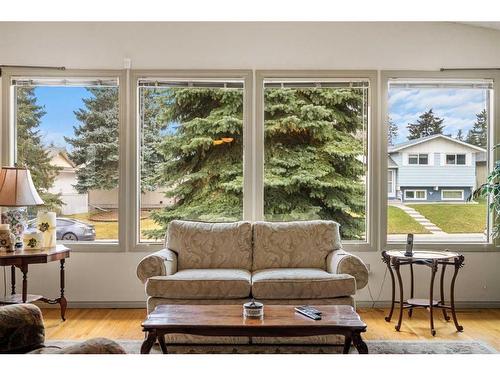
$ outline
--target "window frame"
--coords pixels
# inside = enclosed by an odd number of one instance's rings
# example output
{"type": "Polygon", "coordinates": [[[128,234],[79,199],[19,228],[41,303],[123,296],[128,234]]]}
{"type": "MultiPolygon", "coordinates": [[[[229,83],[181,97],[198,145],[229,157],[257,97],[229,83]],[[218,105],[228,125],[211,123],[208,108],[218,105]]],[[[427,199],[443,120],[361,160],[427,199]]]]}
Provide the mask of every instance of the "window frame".
{"type": "Polygon", "coordinates": [[[463,201],[464,199],[465,194],[463,189],[441,189],[441,200],[444,201],[463,201]],[[461,198],[445,198],[444,195],[445,192],[460,192],[461,194],[461,198]]]}
{"type": "Polygon", "coordinates": [[[425,189],[405,189],[404,192],[404,200],[407,201],[426,201],[427,199],[427,190],[425,189]],[[424,198],[417,198],[416,195],[417,192],[424,192],[424,198]],[[413,192],[414,194],[414,198],[408,198],[407,195],[408,192],[413,192]]]}
{"type": "Polygon", "coordinates": [[[127,250],[134,252],[155,251],[164,248],[164,242],[140,242],[139,225],[138,215],[140,211],[140,123],[138,117],[138,80],[142,78],[152,78],[180,80],[240,79],[244,82],[243,97],[243,213],[242,220],[252,221],[253,171],[252,159],[253,151],[252,143],[253,133],[253,109],[252,105],[253,91],[253,72],[249,70],[134,70],[129,72],[129,101],[130,137],[127,145],[131,155],[128,159],[130,172],[127,178],[130,193],[129,214],[125,225],[129,228],[127,250]]]}
{"type": "Polygon", "coordinates": [[[344,248],[350,251],[377,251],[379,240],[378,221],[379,207],[377,199],[377,188],[380,183],[380,176],[377,170],[377,156],[380,152],[380,144],[381,132],[378,128],[381,122],[378,116],[378,76],[376,70],[255,70],[255,138],[254,151],[255,158],[254,193],[254,212],[253,221],[264,220],[264,85],[264,81],[271,80],[293,79],[299,81],[311,81],[311,79],[324,80],[349,79],[354,80],[366,80],[370,83],[368,99],[368,112],[367,159],[366,210],[366,238],[362,241],[342,240],[344,248]]]}
{"type": "MultiPolygon", "coordinates": [[[[491,80],[493,84],[493,94],[489,97],[491,102],[487,103],[489,112],[493,114],[489,120],[487,156],[488,173],[490,172],[494,161],[500,159],[500,149],[491,150],[493,145],[500,143],[500,123],[500,72],[491,70],[466,70],[455,69],[453,70],[430,71],[416,70],[384,70],[380,71],[381,83],[380,99],[381,105],[381,119],[385,119],[389,114],[388,96],[389,90],[389,80],[394,79],[403,79],[428,81],[429,80],[491,80]]],[[[469,252],[482,251],[498,251],[500,246],[500,239],[493,239],[489,238],[487,242],[436,242],[414,242],[414,249],[442,250],[446,248],[452,251],[469,252]]],[[[387,226],[387,177],[381,172],[381,181],[379,198],[380,200],[380,249],[402,249],[405,241],[388,241],[387,226]]],[[[388,169],[387,163],[383,157],[387,154],[388,145],[387,138],[388,130],[386,125],[381,130],[381,152],[380,156],[382,172],[388,169]]],[[[492,221],[491,213],[488,217],[488,223],[492,221]]]]}
{"type": "Polygon", "coordinates": [[[126,240],[125,220],[128,214],[125,183],[127,173],[126,166],[126,143],[127,139],[126,106],[127,83],[125,71],[121,70],[99,70],[77,69],[59,70],[43,68],[36,69],[28,68],[2,68],[1,76],[2,90],[2,126],[0,138],[2,149],[0,155],[0,165],[12,165],[15,158],[15,103],[13,99],[14,88],[11,84],[11,78],[19,76],[25,77],[62,78],[99,78],[114,77],[118,79],[119,123],[119,168],[118,205],[119,209],[118,234],[116,241],[109,242],[93,241],[91,243],[81,242],[76,243],[66,242],[65,246],[69,247],[72,251],[101,253],[106,252],[124,252],[126,240]]]}
{"type": "Polygon", "coordinates": [[[411,154],[408,154],[408,165],[415,166],[426,166],[430,165],[429,162],[429,153],[415,153],[411,154]],[[412,164],[414,163],[410,163],[410,158],[416,156],[417,162],[418,163],[412,164]],[[426,163],[423,163],[421,162],[423,154],[424,156],[425,154],[426,163]]]}
{"type": "Polygon", "coordinates": [[[466,166],[467,164],[467,155],[464,153],[446,153],[445,156],[445,165],[448,166],[466,166]],[[464,157],[464,162],[463,164],[459,164],[458,161],[458,157],[459,155],[463,155],[464,157]],[[448,163],[448,156],[454,156],[454,163],[448,163]]]}

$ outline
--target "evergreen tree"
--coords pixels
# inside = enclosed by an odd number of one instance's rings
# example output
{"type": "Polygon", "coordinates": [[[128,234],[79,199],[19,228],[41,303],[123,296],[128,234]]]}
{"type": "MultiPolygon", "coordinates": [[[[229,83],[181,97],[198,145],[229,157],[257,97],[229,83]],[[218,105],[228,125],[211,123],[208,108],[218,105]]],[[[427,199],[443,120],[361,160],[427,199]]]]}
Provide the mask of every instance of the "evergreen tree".
{"type": "Polygon", "coordinates": [[[469,130],[465,141],[470,144],[485,148],[487,147],[487,123],[488,121],[487,116],[487,112],[484,108],[480,113],[476,114],[476,120],[474,124],[472,129],[469,130]]]}
{"type": "MultiPolygon", "coordinates": [[[[175,202],[172,206],[151,212],[152,219],[165,228],[170,221],[178,218],[211,221],[232,221],[241,219],[242,215],[243,182],[242,161],[242,126],[243,92],[238,89],[183,89],[174,88],[165,90],[162,96],[163,105],[160,120],[166,127],[159,149],[163,161],[155,167],[154,185],[163,187],[167,189],[166,197],[174,198],[175,202]]],[[[163,235],[164,230],[150,230],[143,232],[148,236],[157,238],[163,235]]]]}
{"type": "Polygon", "coordinates": [[[163,156],[160,152],[160,147],[162,140],[162,132],[166,129],[168,124],[163,120],[163,110],[166,106],[163,101],[167,99],[168,90],[155,88],[141,88],[139,99],[141,123],[141,157],[140,161],[141,167],[141,192],[152,191],[158,188],[156,176],[156,169],[164,160],[163,156]]]}
{"type": "Polygon", "coordinates": [[[397,125],[393,122],[392,118],[389,116],[387,121],[388,131],[388,144],[389,146],[393,146],[396,139],[397,139],[398,133],[398,129],[397,125]]]}
{"type": "Polygon", "coordinates": [[[84,100],[85,108],[74,112],[76,117],[80,124],[74,127],[74,137],[65,137],[65,141],[74,147],[68,154],[71,160],[78,166],[76,190],[80,193],[85,193],[92,189],[99,189],[110,190],[118,186],[119,161],[118,142],[118,88],[86,88],[93,96],[84,100]]]}
{"type": "MultiPolygon", "coordinates": [[[[316,218],[338,220],[344,238],[362,238],[365,208],[364,167],[362,160],[363,150],[363,124],[361,116],[363,97],[360,90],[326,89],[265,89],[265,218],[278,220],[316,218]]],[[[169,124],[160,147],[164,160],[156,169],[156,184],[168,188],[167,196],[176,199],[172,206],[152,212],[151,217],[164,228],[172,220],[178,218],[209,220],[241,220],[243,195],[242,148],[242,119],[243,95],[241,90],[199,89],[172,89],[164,99],[163,122],[169,124]]],[[[161,236],[165,229],[145,232],[150,236],[161,236]]]]}
{"type": "Polygon", "coordinates": [[[455,138],[460,141],[464,141],[465,137],[463,133],[463,130],[461,129],[460,128],[457,132],[457,133],[455,138]]]}
{"type": "Polygon", "coordinates": [[[442,125],[444,119],[439,118],[434,114],[432,109],[420,115],[416,123],[407,125],[408,130],[409,134],[408,136],[408,140],[412,140],[436,134],[443,134],[444,125],[442,125]]]}
{"type": "MultiPolygon", "coordinates": [[[[17,165],[26,167],[30,170],[33,182],[39,194],[44,201],[44,207],[49,210],[58,210],[63,204],[60,198],[60,194],[54,194],[47,192],[53,185],[58,173],[62,168],[52,165],[50,156],[43,144],[39,129],[42,117],[46,114],[42,106],[37,105],[37,101],[34,87],[16,87],[17,104],[16,113],[17,124],[16,128],[17,134],[17,165]]],[[[34,214],[33,209],[29,213],[34,214]]]]}

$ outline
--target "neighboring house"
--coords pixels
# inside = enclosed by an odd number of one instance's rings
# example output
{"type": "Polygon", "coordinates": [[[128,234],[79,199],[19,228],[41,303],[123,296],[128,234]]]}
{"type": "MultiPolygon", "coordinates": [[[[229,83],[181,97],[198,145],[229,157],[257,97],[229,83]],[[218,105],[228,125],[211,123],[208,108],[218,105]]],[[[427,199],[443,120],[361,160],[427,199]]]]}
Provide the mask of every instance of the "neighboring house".
{"type": "Polygon", "coordinates": [[[486,160],[486,151],[482,148],[471,145],[444,135],[438,134],[402,143],[389,147],[388,158],[388,198],[400,200],[406,202],[466,201],[478,184],[476,160],[486,160]]]}
{"type": "MultiPolygon", "coordinates": [[[[109,209],[118,209],[118,189],[106,190],[91,190],[86,194],[79,194],[74,187],[77,182],[76,172],[77,168],[70,159],[65,149],[52,147],[48,151],[52,164],[63,168],[56,177],[53,185],[49,192],[57,194],[61,194],[61,200],[65,203],[61,208],[61,215],[67,215],[85,213],[92,211],[98,208],[109,209]]],[[[141,194],[141,208],[146,210],[163,207],[172,204],[173,200],[165,197],[163,188],[141,194]]]]}
{"type": "Polygon", "coordinates": [[[51,159],[51,164],[63,168],[56,177],[53,185],[48,191],[52,193],[61,195],[61,200],[65,203],[61,208],[61,214],[66,215],[84,213],[88,212],[88,194],[79,194],[74,187],[76,183],[76,167],[69,157],[65,149],[61,148],[50,148],[48,152],[51,159]]]}

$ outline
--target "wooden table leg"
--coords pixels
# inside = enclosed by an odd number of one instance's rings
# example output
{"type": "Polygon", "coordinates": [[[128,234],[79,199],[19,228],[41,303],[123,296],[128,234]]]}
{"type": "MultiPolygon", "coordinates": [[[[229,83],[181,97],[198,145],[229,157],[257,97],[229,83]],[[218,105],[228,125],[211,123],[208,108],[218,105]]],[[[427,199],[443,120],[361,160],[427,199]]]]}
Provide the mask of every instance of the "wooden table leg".
{"type": "Polygon", "coordinates": [[[163,334],[157,334],[158,341],[163,354],[168,354],[167,345],[166,347],[165,339],[165,335],[163,334]]]}
{"type": "Polygon", "coordinates": [[[459,270],[463,265],[464,260],[464,256],[460,255],[459,257],[455,258],[454,264],[455,268],[453,277],[451,282],[450,299],[452,317],[457,330],[457,331],[462,332],[463,330],[463,326],[459,325],[456,315],[455,307],[454,292],[455,283],[457,275],[459,270]]]}
{"type": "Polygon", "coordinates": [[[22,294],[22,299],[23,303],[26,303],[27,299],[27,281],[28,265],[23,265],[22,264],[21,269],[23,275],[22,294]]]}
{"type": "Polygon", "coordinates": [[[396,274],[398,278],[398,282],[400,295],[400,308],[398,322],[395,328],[398,332],[399,331],[401,327],[403,314],[404,304],[404,293],[402,280],[400,272],[400,264],[398,259],[397,258],[393,258],[393,266],[396,271],[396,274]]]}
{"type": "MultiPolygon", "coordinates": [[[[414,276],[413,267],[413,263],[410,263],[410,298],[413,298],[414,296],[414,276]]],[[[412,316],[413,309],[409,307],[408,312],[408,317],[411,318],[412,316]]]]}
{"type": "Polygon", "coordinates": [[[368,348],[366,344],[362,339],[360,333],[361,332],[354,332],[352,335],[353,343],[356,348],[357,349],[359,354],[368,354],[368,348]]]}
{"type": "Polygon", "coordinates": [[[350,349],[351,345],[352,339],[350,335],[346,335],[343,349],[343,354],[349,354],[350,349]]]}
{"type": "Polygon", "coordinates": [[[15,288],[16,282],[15,267],[13,264],[11,267],[11,294],[14,295],[16,294],[16,292],[15,288]]]}
{"type": "Polygon", "coordinates": [[[61,312],[61,318],[64,322],[65,320],[65,314],[67,306],[67,301],[64,295],[65,283],[65,269],[64,267],[65,263],[65,259],[61,259],[60,262],[60,297],[59,301],[61,312]]]}
{"type": "Polygon", "coordinates": [[[434,328],[433,309],[433,296],[434,284],[435,276],[437,271],[438,265],[437,261],[433,261],[431,267],[431,272],[430,289],[429,300],[430,322],[431,333],[434,337],[436,333],[436,332],[434,328]]]}
{"type": "Polygon", "coordinates": [[[391,294],[391,308],[388,316],[384,317],[386,322],[390,322],[391,319],[393,314],[395,302],[395,281],[394,274],[392,270],[390,261],[390,257],[387,256],[385,250],[382,254],[383,258],[382,259],[387,266],[390,274],[391,280],[392,289],[391,294]]]}
{"type": "Polygon", "coordinates": [[[148,331],[146,340],[142,343],[141,348],[141,354],[149,354],[151,349],[155,342],[157,337],[156,332],[156,330],[150,330],[152,331],[148,331]]]}
{"type": "MultiPolygon", "coordinates": [[[[443,305],[445,304],[444,285],[444,279],[446,267],[446,263],[445,262],[442,266],[440,281],[440,304],[443,305]]],[[[447,321],[451,320],[446,311],[446,308],[442,308],[443,318],[447,321]]]]}

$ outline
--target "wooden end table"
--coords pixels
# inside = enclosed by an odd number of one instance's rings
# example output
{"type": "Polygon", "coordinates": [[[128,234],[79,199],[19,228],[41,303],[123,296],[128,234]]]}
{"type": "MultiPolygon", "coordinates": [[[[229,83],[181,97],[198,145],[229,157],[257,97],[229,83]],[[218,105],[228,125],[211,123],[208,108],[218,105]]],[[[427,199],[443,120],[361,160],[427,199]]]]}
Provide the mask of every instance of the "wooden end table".
{"type": "Polygon", "coordinates": [[[434,326],[433,308],[441,308],[445,321],[451,321],[446,311],[451,309],[451,314],[457,331],[462,332],[463,328],[458,322],[456,314],[454,294],[456,278],[459,270],[464,264],[464,256],[454,252],[442,251],[414,251],[412,257],[408,257],[404,255],[405,251],[395,251],[382,251],[382,259],[389,269],[392,283],[392,295],[391,308],[389,314],[385,319],[388,323],[391,320],[395,304],[395,281],[393,268],[397,276],[400,296],[399,301],[399,315],[398,322],[395,328],[398,332],[401,326],[404,309],[408,309],[408,314],[410,318],[414,308],[428,308],[430,313],[430,323],[431,333],[434,337],[436,333],[434,326]],[[414,280],[413,265],[429,266],[431,271],[429,299],[418,299],[414,298],[414,280]],[[448,265],[454,266],[454,273],[451,281],[450,290],[450,305],[445,305],[444,282],[445,270],[448,265]],[[410,269],[410,299],[404,300],[403,282],[401,277],[400,266],[409,265],[410,269]],[[442,266],[440,280],[440,300],[434,300],[434,282],[436,274],[440,265],[442,266]]]}
{"type": "Polygon", "coordinates": [[[59,304],[61,312],[61,319],[65,321],[65,313],[67,306],[67,301],[64,294],[65,282],[65,271],[64,267],[66,258],[70,257],[70,249],[62,245],[57,245],[56,247],[37,250],[24,249],[13,252],[0,251],[0,266],[11,266],[11,295],[4,298],[0,296],[0,304],[7,304],[30,303],[36,301],[41,301],[50,304],[59,304]],[[28,283],[27,282],[28,266],[31,264],[42,264],[51,262],[54,261],[60,261],[60,297],[53,299],[46,298],[40,295],[27,294],[28,283]],[[20,269],[23,275],[22,294],[16,294],[16,288],[15,269],[16,267],[20,269]]]}
{"type": "Polygon", "coordinates": [[[244,318],[242,305],[158,305],[142,324],[143,330],[148,335],[141,347],[141,354],[148,354],[157,339],[164,354],[168,353],[164,335],[176,333],[209,336],[271,337],[301,337],[334,334],[345,336],[344,354],[348,354],[352,342],[360,354],[368,354],[367,344],[361,339],[361,333],[366,331],[366,325],[352,307],[347,305],[322,305],[318,307],[323,312],[322,319],[315,321],[295,312],[293,305],[264,305],[264,317],[260,319],[244,318]]]}

